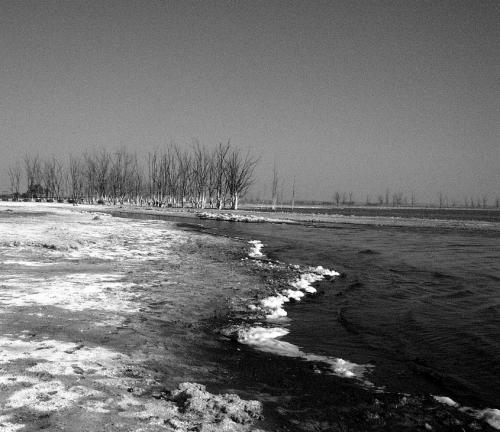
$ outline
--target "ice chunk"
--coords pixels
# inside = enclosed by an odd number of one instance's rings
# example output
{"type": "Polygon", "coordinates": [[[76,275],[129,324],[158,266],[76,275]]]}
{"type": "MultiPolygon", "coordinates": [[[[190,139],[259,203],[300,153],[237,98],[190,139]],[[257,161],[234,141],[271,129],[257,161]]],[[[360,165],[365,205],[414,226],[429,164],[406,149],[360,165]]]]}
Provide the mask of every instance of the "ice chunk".
{"type": "Polygon", "coordinates": [[[500,431],[500,410],[498,409],[496,409],[488,408],[478,412],[479,416],[491,426],[496,429],[500,431]]]}
{"type": "Polygon", "coordinates": [[[261,241],[257,240],[252,240],[248,242],[248,243],[252,245],[252,247],[248,255],[252,258],[260,258],[264,257],[264,255],[261,250],[262,250],[263,246],[264,246],[261,241]]]}
{"type": "Polygon", "coordinates": [[[296,301],[300,301],[302,297],[304,297],[305,293],[299,290],[295,290],[287,289],[282,292],[282,294],[290,299],[294,299],[296,301]]]}
{"type": "Polygon", "coordinates": [[[321,266],[316,266],[318,267],[310,267],[308,271],[313,272],[319,275],[326,276],[334,277],[339,275],[341,274],[333,270],[327,269],[321,266]]]}
{"type": "MultiPolygon", "coordinates": [[[[368,367],[364,365],[360,365],[343,359],[306,353],[301,350],[298,346],[278,339],[288,334],[288,330],[282,327],[271,327],[269,328],[257,326],[259,327],[242,328],[237,331],[237,338],[240,343],[252,346],[258,350],[288,357],[300,358],[306,361],[324,363],[330,366],[331,372],[336,375],[347,378],[355,378],[362,379],[363,375],[366,371],[368,367]]],[[[367,381],[363,380],[367,384],[372,384],[367,381]]]]}
{"type": "Polygon", "coordinates": [[[458,403],[456,402],[452,399],[448,397],[444,396],[433,396],[435,400],[443,404],[454,407],[458,407],[458,403]]]}

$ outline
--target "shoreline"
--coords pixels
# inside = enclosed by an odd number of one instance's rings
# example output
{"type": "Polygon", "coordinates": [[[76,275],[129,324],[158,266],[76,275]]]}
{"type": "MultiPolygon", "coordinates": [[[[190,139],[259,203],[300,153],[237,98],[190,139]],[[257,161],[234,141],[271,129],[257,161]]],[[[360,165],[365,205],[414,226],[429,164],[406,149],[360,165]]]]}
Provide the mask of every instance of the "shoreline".
{"type": "MultiPolygon", "coordinates": [[[[20,205],[27,204],[43,208],[56,208],[100,212],[109,214],[134,215],[150,215],[155,219],[165,219],[169,220],[182,219],[201,220],[205,219],[229,222],[256,223],[291,224],[309,225],[326,228],[344,224],[353,225],[361,225],[377,227],[395,227],[430,228],[483,230],[500,231],[500,222],[482,221],[463,219],[441,219],[418,217],[381,215],[381,216],[327,213],[275,211],[266,210],[261,211],[251,206],[245,206],[238,210],[221,209],[223,210],[211,209],[178,208],[143,206],[124,204],[108,205],[86,204],[79,204],[75,206],[65,203],[35,203],[13,202],[0,202],[0,206],[8,204],[20,205]]],[[[486,211],[496,214],[500,214],[499,209],[457,209],[421,208],[421,210],[444,212],[449,211],[466,211],[467,213],[477,211],[486,211]]],[[[404,208],[383,207],[384,211],[392,211],[405,210],[404,208]]],[[[344,207],[339,210],[354,210],[359,207],[344,207]]],[[[368,209],[363,206],[359,209],[368,209]]],[[[409,207],[407,210],[416,210],[409,207]]],[[[338,208],[332,207],[332,211],[338,208]]]]}
{"type": "MultiPolygon", "coordinates": [[[[429,395],[404,395],[396,393],[377,393],[351,380],[321,373],[316,366],[321,360],[310,363],[300,359],[257,350],[252,347],[225,339],[222,344],[209,345],[204,358],[205,366],[217,365],[215,371],[232,374],[230,383],[224,383],[223,376],[214,376],[210,369],[205,370],[205,378],[197,381],[207,384],[209,390],[220,394],[235,393],[246,399],[262,401],[265,419],[254,424],[275,431],[300,431],[309,430],[327,425],[331,428],[346,428],[350,430],[379,430],[377,425],[385,424],[389,427],[401,426],[401,430],[411,430],[428,424],[444,426],[458,425],[469,426],[471,430],[491,430],[483,422],[479,423],[455,406],[435,400],[429,395]],[[412,412],[411,427],[400,422],[408,416],[408,412],[412,412]],[[343,389],[331,395],[330,388],[343,389]],[[308,411],[307,415],[301,412],[306,406],[308,411]],[[259,387],[258,382],[266,383],[263,388],[259,387]],[[433,417],[437,412],[440,416],[439,420],[433,417]],[[317,406],[312,405],[311,401],[318,401],[317,406]],[[288,397],[283,399],[283,391],[288,397]]],[[[220,325],[226,325],[234,319],[237,323],[248,322],[249,314],[246,309],[250,301],[259,303],[283,287],[292,273],[284,272],[281,280],[277,279],[273,261],[253,256],[249,266],[224,253],[215,259],[223,263],[219,269],[232,265],[239,267],[238,271],[221,277],[214,273],[204,278],[204,284],[225,281],[234,286],[249,277],[252,282],[248,291],[238,293],[232,289],[226,292],[231,300],[218,319],[218,313],[204,321],[212,331],[220,325]],[[263,281],[271,279],[275,281],[266,285],[263,281]]],[[[158,419],[158,409],[166,409],[175,388],[153,387],[141,395],[141,386],[138,382],[127,388],[137,388],[130,393],[131,400],[159,402],[160,406],[150,404],[147,416],[158,419]]],[[[197,240],[184,249],[197,260],[206,252],[214,249],[211,245],[213,234],[196,233],[197,240]]],[[[136,216],[150,215],[160,219],[175,217],[182,219],[199,220],[193,212],[172,211],[167,215],[159,209],[155,212],[134,209],[136,216]]],[[[93,220],[106,209],[99,206],[67,208],[73,214],[84,214],[87,220],[93,220]]],[[[205,400],[213,400],[214,395],[207,395],[203,389],[195,386],[178,390],[182,393],[185,389],[205,400]]],[[[193,349],[200,355],[204,341],[198,337],[193,340],[193,349]]],[[[247,255],[253,249],[239,241],[239,247],[247,255]]],[[[240,430],[255,430],[250,423],[244,423],[240,430]]],[[[188,430],[187,424],[176,429],[170,424],[168,430],[188,430]]],[[[65,346],[63,352],[78,348],[76,344],[65,346]]],[[[125,219],[123,226],[135,224],[134,219],[125,219]]],[[[132,404],[126,408],[138,413],[137,406],[132,404]]],[[[221,240],[220,251],[227,247],[226,240],[221,240]]],[[[138,218],[144,228],[151,223],[138,218]]],[[[133,367],[134,374],[142,373],[140,369],[133,367]]],[[[32,205],[31,210],[36,213],[40,209],[32,205]]],[[[190,237],[189,231],[182,230],[184,236],[190,237]]],[[[253,244],[254,254],[261,250],[253,244]]],[[[125,330],[138,324],[126,324],[125,330]]],[[[89,367],[83,364],[79,366],[84,371],[89,367]]],[[[58,387],[49,391],[61,391],[58,387]]],[[[183,400],[189,394],[184,392],[183,400]]],[[[102,223],[96,218],[95,224],[102,223]]]]}

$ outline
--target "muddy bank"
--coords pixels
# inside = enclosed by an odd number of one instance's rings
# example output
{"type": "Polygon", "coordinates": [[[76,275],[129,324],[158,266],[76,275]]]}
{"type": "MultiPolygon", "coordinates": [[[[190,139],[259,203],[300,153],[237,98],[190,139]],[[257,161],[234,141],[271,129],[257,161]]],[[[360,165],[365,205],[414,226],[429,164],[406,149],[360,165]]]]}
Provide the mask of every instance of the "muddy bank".
{"type": "Polygon", "coordinates": [[[255,401],[246,401],[233,394],[214,395],[193,381],[208,384],[220,380],[220,365],[207,359],[204,352],[218,343],[206,333],[206,320],[225,313],[231,300],[245,295],[259,284],[258,279],[241,270],[244,245],[228,239],[180,231],[172,223],[118,219],[86,211],[48,208],[40,214],[38,206],[17,206],[0,209],[7,216],[0,219],[0,389],[0,431],[45,429],[71,431],[254,430],[261,416],[261,404],[255,401]]]}

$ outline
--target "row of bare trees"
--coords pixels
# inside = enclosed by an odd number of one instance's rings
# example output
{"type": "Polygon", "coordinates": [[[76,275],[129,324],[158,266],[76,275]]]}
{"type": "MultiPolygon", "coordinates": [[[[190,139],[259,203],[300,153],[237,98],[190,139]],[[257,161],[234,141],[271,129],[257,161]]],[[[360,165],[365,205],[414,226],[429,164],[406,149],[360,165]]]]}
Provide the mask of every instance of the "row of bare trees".
{"type": "Polygon", "coordinates": [[[249,152],[245,153],[228,142],[211,149],[195,141],[190,147],[184,147],[174,144],[147,153],[146,157],[141,159],[136,154],[125,149],[110,151],[103,148],[77,156],[71,154],[65,162],[54,157],[43,159],[38,155],[25,155],[22,161],[18,161],[8,169],[11,191],[14,197],[42,198],[59,200],[67,198],[75,202],[124,204],[122,203],[146,204],[158,206],[207,208],[238,208],[239,201],[254,181],[254,170],[258,161],[249,152]],[[24,177],[26,192],[21,193],[21,182],[24,177]]]}

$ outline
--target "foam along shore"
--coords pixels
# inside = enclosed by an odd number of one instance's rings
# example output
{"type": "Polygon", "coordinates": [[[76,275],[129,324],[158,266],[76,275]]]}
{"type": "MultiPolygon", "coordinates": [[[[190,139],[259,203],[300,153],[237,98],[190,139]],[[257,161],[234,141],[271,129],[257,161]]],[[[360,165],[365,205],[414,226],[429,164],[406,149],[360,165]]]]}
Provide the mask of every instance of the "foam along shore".
{"type": "MultiPolygon", "coordinates": [[[[251,326],[236,329],[236,337],[239,343],[251,346],[258,350],[283,356],[299,358],[308,361],[328,364],[332,374],[348,378],[356,378],[371,386],[371,384],[362,377],[370,366],[360,365],[343,359],[306,353],[293,344],[279,339],[288,334],[289,330],[283,327],[275,327],[251,326]]],[[[305,296],[314,294],[318,291],[311,285],[322,280],[326,277],[330,279],[337,277],[339,273],[321,266],[305,268],[298,278],[289,283],[290,288],[283,290],[275,295],[266,297],[260,300],[258,304],[249,304],[249,309],[255,313],[263,313],[267,321],[271,323],[282,321],[288,316],[284,305],[292,300],[297,302],[302,300],[305,296]]],[[[257,259],[266,258],[262,252],[263,244],[258,240],[253,240],[248,242],[251,246],[248,256],[257,259]]],[[[232,329],[226,333],[231,334],[232,329]]]]}
{"type": "MultiPolygon", "coordinates": [[[[235,328],[229,328],[222,332],[227,336],[232,337],[236,336],[238,342],[252,347],[260,351],[282,356],[296,358],[311,362],[327,364],[332,374],[345,378],[355,379],[362,384],[379,392],[384,392],[384,388],[378,387],[364,377],[373,366],[358,364],[343,359],[307,353],[298,346],[280,339],[289,334],[289,330],[283,326],[257,326],[242,326],[235,328]]],[[[266,297],[260,300],[259,304],[250,304],[249,309],[254,312],[264,312],[266,319],[269,323],[281,323],[286,325],[286,311],[283,306],[291,300],[300,301],[307,295],[313,295],[318,291],[311,285],[326,277],[331,278],[339,276],[338,272],[324,268],[320,266],[302,269],[298,266],[292,266],[297,270],[303,270],[297,278],[289,283],[290,287],[275,295],[266,297]]],[[[460,405],[449,397],[443,396],[433,396],[434,400],[442,404],[452,407],[469,416],[485,422],[493,428],[500,430],[500,410],[493,408],[477,409],[460,405]]],[[[257,240],[252,240],[249,255],[258,261],[266,256],[262,253],[263,244],[257,240]]],[[[263,264],[272,266],[277,264],[262,261],[263,264]]]]}
{"type": "Polygon", "coordinates": [[[370,382],[364,379],[364,375],[369,366],[357,364],[343,359],[313,354],[304,353],[297,345],[278,339],[290,333],[287,329],[282,327],[267,327],[255,326],[257,327],[241,328],[237,330],[237,338],[239,342],[253,347],[261,351],[283,356],[298,358],[308,361],[327,364],[332,374],[342,377],[349,378],[357,378],[367,385],[372,386],[370,382]]]}

